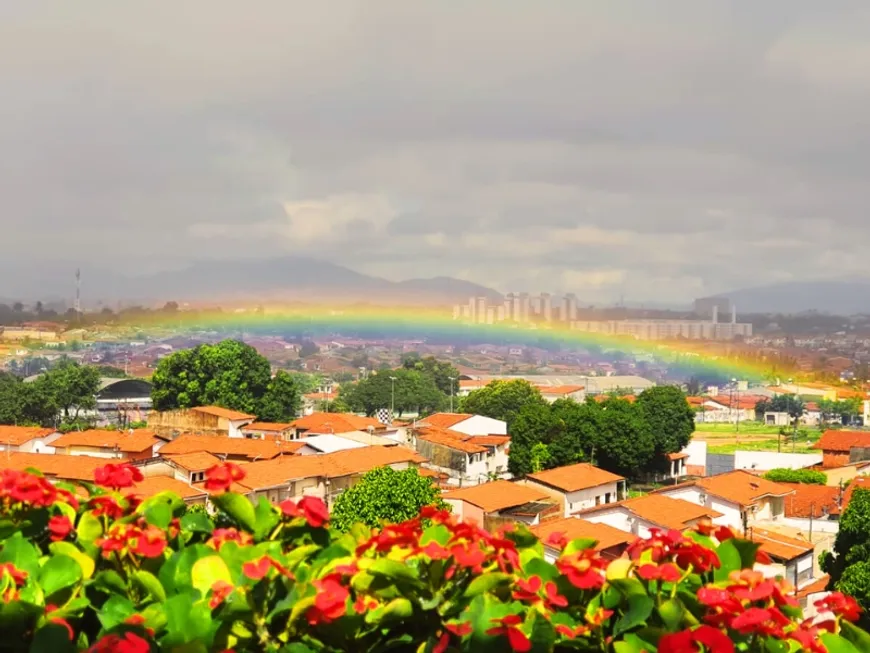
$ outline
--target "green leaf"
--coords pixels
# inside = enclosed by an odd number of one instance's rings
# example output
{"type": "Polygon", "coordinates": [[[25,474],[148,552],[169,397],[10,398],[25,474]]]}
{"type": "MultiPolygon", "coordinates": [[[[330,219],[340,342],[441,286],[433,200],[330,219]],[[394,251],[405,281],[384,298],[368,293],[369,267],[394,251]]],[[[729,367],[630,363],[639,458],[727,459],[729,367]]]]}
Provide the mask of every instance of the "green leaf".
{"type": "Polygon", "coordinates": [[[65,626],[50,622],[35,632],[29,649],[30,653],[60,653],[73,652],[77,649],[69,639],[69,634],[65,626]]]}
{"type": "Polygon", "coordinates": [[[734,538],[724,541],[717,549],[717,553],[722,566],[714,571],[714,580],[717,581],[727,580],[733,571],[739,571],[742,567],[742,560],[741,555],[734,542],[734,538]]]}
{"type": "Polygon", "coordinates": [[[125,597],[118,595],[113,595],[103,604],[102,608],[98,611],[97,616],[104,630],[110,630],[121,624],[129,617],[136,612],[131,601],[125,597]]]}
{"type": "Polygon", "coordinates": [[[82,542],[91,543],[101,536],[103,532],[102,524],[98,518],[94,516],[92,511],[83,513],[76,528],[77,539],[82,542]]]}
{"type": "Polygon", "coordinates": [[[95,568],[95,561],[70,542],[52,542],[49,547],[50,551],[56,555],[65,555],[77,561],[81,568],[83,578],[88,579],[93,575],[95,568]]]}
{"type": "Polygon", "coordinates": [[[623,579],[614,579],[609,581],[610,584],[621,592],[625,596],[630,598],[632,596],[648,596],[648,593],[644,585],[637,578],[627,578],[623,579]]]}
{"type": "Polygon", "coordinates": [[[11,563],[18,569],[28,572],[29,575],[35,575],[39,569],[39,553],[35,546],[25,539],[20,532],[17,532],[3,543],[2,550],[0,550],[0,563],[11,563]]]}
{"type": "Polygon", "coordinates": [[[595,539],[587,538],[579,538],[569,542],[564,548],[561,555],[566,556],[578,552],[594,548],[597,542],[595,539]]]}
{"type": "Polygon", "coordinates": [[[369,624],[380,624],[386,621],[396,621],[410,618],[413,614],[413,607],[410,601],[404,598],[396,598],[387,604],[367,613],[364,621],[369,624]]]}
{"type": "Polygon", "coordinates": [[[276,527],[280,520],[280,516],[277,510],[271,502],[265,497],[261,495],[255,509],[255,525],[254,534],[257,539],[263,539],[276,527]]]}
{"type": "Polygon", "coordinates": [[[636,594],[628,597],[628,608],[625,612],[616,622],[614,629],[614,635],[618,635],[642,625],[645,625],[647,620],[651,614],[654,606],[654,599],[649,596],[643,596],[636,594]]]}
{"type": "Polygon", "coordinates": [[[524,573],[528,576],[539,576],[544,582],[555,580],[560,576],[558,569],[552,564],[547,562],[543,559],[539,558],[535,558],[528,561],[523,567],[524,573]]]}
{"type": "Polygon", "coordinates": [[[144,512],[144,516],[147,523],[162,529],[166,529],[172,520],[173,514],[172,510],[169,504],[161,502],[159,503],[154,503],[147,508],[144,512]]]}
{"type": "MultiPolygon", "coordinates": [[[[196,561],[201,558],[215,555],[215,550],[200,543],[175,552],[161,567],[158,576],[161,583],[168,593],[183,592],[191,583],[191,570],[196,561]]],[[[223,547],[227,548],[228,544],[223,547]]]]}
{"type": "Polygon", "coordinates": [[[236,521],[245,529],[251,532],[256,531],[257,519],[254,507],[250,500],[244,496],[234,493],[227,492],[227,493],[213,495],[211,499],[220,509],[236,521]]]}
{"type": "Polygon", "coordinates": [[[732,538],[730,541],[738,552],[740,557],[741,565],[741,569],[752,569],[755,565],[757,552],[761,544],[742,539],[732,538]]]}
{"type": "Polygon", "coordinates": [[[870,634],[859,628],[853,624],[845,620],[841,620],[840,625],[841,630],[840,632],[841,636],[850,642],[857,648],[862,651],[870,651],[870,634]]]}
{"type": "Polygon", "coordinates": [[[221,557],[216,555],[201,558],[194,563],[191,572],[192,585],[205,597],[216,582],[221,581],[232,583],[232,577],[229,569],[227,565],[221,557]]]}
{"type": "Polygon", "coordinates": [[[92,582],[94,587],[102,591],[109,593],[116,593],[125,594],[128,588],[125,582],[117,572],[113,570],[105,570],[96,574],[92,582]]]}
{"type": "Polygon", "coordinates": [[[613,643],[615,653],[643,653],[653,650],[655,647],[648,642],[642,639],[633,633],[626,633],[621,641],[613,643]]]}
{"type": "Polygon", "coordinates": [[[658,612],[662,620],[670,631],[675,631],[679,630],[685,613],[685,609],[679,599],[668,599],[658,608],[658,612]]]}
{"type": "Polygon", "coordinates": [[[464,594],[465,597],[471,598],[480,594],[491,592],[496,589],[509,585],[513,579],[511,575],[499,572],[490,572],[478,576],[471,581],[464,594]]]}
{"type": "Polygon", "coordinates": [[[374,560],[367,570],[370,574],[382,576],[394,581],[399,580],[403,580],[416,583],[419,582],[416,572],[410,567],[397,561],[384,558],[374,560]]]}
{"type": "Polygon", "coordinates": [[[188,532],[197,532],[211,534],[215,528],[214,524],[210,518],[205,514],[201,512],[189,512],[182,517],[180,521],[182,530],[188,532]]]}
{"type": "Polygon", "coordinates": [[[161,602],[166,601],[166,593],[164,588],[156,576],[145,570],[137,570],[132,575],[134,582],[155,600],[161,602]]]}
{"type": "Polygon", "coordinates": [[[61,590],[73,586],[82,579],[82,569],[77,560],[65,555],[56,555],[48,558],[39,573],[39,581],[46,596],[49,597],[61,590]]]}
{"type": "Polygon", "coordinates": [[[865,649],[859,649],[848,640],[836,634],[830,633],[822,633],[820,637],[823,643],[827,649],[828,653],[860,653],[861,650],[867,650],[865,649]]]}

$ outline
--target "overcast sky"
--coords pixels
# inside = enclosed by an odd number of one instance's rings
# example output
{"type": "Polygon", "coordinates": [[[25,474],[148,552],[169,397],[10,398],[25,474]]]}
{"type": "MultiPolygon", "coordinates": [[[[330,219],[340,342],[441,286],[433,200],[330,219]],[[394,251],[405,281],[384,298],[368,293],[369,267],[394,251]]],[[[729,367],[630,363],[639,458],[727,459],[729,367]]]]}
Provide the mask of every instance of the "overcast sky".
{"type": "Polygon", "coordinates": [[[69,265],[94,261],[126,270],[151,271],[178,267],[196,259],[311,255],[393,279],[447,274],[508,290],[574,291],[587,300],[676,300],[783,280],[870,275],[870,2],[829,0],[633,0],[366,0],[352,1],[113,0],[81,2],[0,0],[0,216],[6,261],[31,265],[36,251],[69,265]]]}

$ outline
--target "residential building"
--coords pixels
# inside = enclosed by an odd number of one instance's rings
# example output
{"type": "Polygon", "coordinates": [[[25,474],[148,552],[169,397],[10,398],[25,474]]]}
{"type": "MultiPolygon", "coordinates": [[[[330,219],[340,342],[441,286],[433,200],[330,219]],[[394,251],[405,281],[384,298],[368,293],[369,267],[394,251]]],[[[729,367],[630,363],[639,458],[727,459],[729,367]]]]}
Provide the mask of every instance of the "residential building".
{"type": "Polygon", "coordinates": [[[295,430],[291,423],[253,422],[241,428],[241,432],[245,438],[254,439],[291,440],[295,430]]]}
{"type": "Polygon", "coordinates": [[[116,458],[130,461],[143,460],[154,457],[164,443],[153,431],[146,429],[119,431],[93,429],[84,431],[73,431],[65,434],[54,440],[52,444],[56,453],[74,456],[86,455],[101,458],[116,458]]]}
{"type": "Polygon", "coordinates": [[[293,421],[289,424],[293,430],[293,439],[303,438],[310,435],[337,434],[348,432],[371,432],[378,435],[386,435],[389,429],[386,425],[374,418],[364,417],[348,413],[334,413],[316,412],[293,421]]]}
{"type": "Polygon", "coordinates": [[[641,538],[650,537],[651,529],[683,531],[693,527],[703,520],[713,521],[724,516],[719,512],[709,507],[659,494],[649,494],[642,496],[589,508],[573,513],[577,518],[595,523],[604,523],[620,530],[629,532],[641,538]]]}
{"type": "Polygon", "coordinates": [[[89,456],[76,456],[57,454],[12,452],[6,452],[0,459],[0,469],[11,469],[19,471],[30,469],[38,469],[48,480],[79,481],[94,482],[94,470],[107,464],[106,458],[89,456]]]}
{"type": "Polygon", "coordinates": [[[303,446],[296,452],[300,455],[312,455],[328,453],[335,453],[341,451],[364,448],[369,445],[358,441],[346,438],[340,435],[332,434],[324,434],[322,435],[314,435],[308,436],[298,441],[303,446]]]}
{"type": "Polygon", "coordinates": [[[507,473],[510,437],[502,435],[470,435],[450,429],[419,426],[411,430],[412,443],[416,451],[429,460],[430,467],[447,474],[461,484],[476,484],[487,481],[494,476],[501,477],[507,473]]]}
{"type": "Polygon", "coordinates": [[[171,439],[182,433],[195,433],[224,436],[232,438],[243,438],[242,428],[254,422],[256,416],[215,406],[202,406],[193,408],[168,411],[152,411],[148,417],[148,426],[157,434],[171,439]]]}
{"type": "Polygon", "coordinates": [[[571,328],[575,330],[611,336],[627,336],[642,340],[660,340],[683,339],[706,340],[732,340],[736,338],[747,338],[752,336],[752,323],[724,323],[696,320],[650,319],[627,319],[625,320],[576,321],[570,323],[571,328]]]}
{"type": "Polygon", "coordinates": [[[14,451],[51,454],[55,453],[53,442],[60,437],[61,433],[52,428],[31,427],[0,425],[0,451],[14,451]]]}
{"type": "Polygon", "coordinates": [[[562,546],[556,542],[566,543],[578,539],[591,539],[596,541],[595,550],[599,552],[603,558],[611,560],[622,557],[629,545],[639,538],[628,532],[615,528],[605,523],[595,523],[572,517],[565,517],[560,519],[548,520],[531,528],[532,533],[538,537],[543,544],[545,560],[551,563],[555,562],[561,554],[562,546]]]}
{"type": "Polygon", "coordinates": [[[493,526],[506,521],[513,522],[522,522],[529,525],[536,525],[549,516],[559,517],[560,506],[543,491],[530,487],[503,480],[498,480],[451,491],[442,495],[443,500],[452,507],[453,514],[460,520],[473,521],[482,526],[491,530],[493,526]]]}
{"type": "Polygon", "coordinates": [[[161,457],[175,456],[200,452],[207,452],[232,462],[249,462],[274,459],[280,456],[290,456],[296,454],[304,444],[296,441],[291,442],[240,438],[232,438],[224,436],[184,434],[165,444],[161,447],[159,452],[161,457]]]}
{"type": "Polygon", "coordinates": [[[197,488],[170,476],[148,476],[134,486],[123,491],[125,496],[136,495],[143,497],[150,497],[165,492],[171,492],[176,494],[188,505],[200,504],[207,505],[208,494],[203,488],[197,488]]]}
{"type": "Polygon", "coordinates": [[[648,470],[644,472],[640,475],[649,482],[657,483],[667,481],[677,481],[688,474],[688,461],[690,457],[689,453],[685,451],[680,452],[665,454],[660,468],[648,470]]]}
{"type": "Polygon", "coordinates": [[[224,462],[222,458],[204,451],[174,455],[163,455],[137,464],[144,476],[168,476],[189,485],[203,482],[207,471],[213,467],[224,462]]]}
{"type": "Polygon", "coordinates": [[[836,519],[840,513],[840,504],[842,497],[843,491],[840,487],[799,483],[779,483],[784,487],[791,489],[793,493],[785,497],[784,515],[788,519],[810,519],[821,520],[836,519]]]}
{"type": "Polygon", "coordinates": [[[626,484],[625,478],[598,468],[588,463],[578,463],[573,465],[565,466],[527,475],[523,482],[527,485],[541,489],[559,500],[563,506],[563,516],[567,517],[578,511],[603,504],[608,504],[624,499],[626,484]]]}
{"type": "Polygon", "coordinates": [[[744,470],[737,470],[656,490],[655,493],[691,502],[722,513],[722,517],[717,518],[717,522],[742,531],[757,521],[780,520],[784,515],[785,498],[793,492],[791,488],[769,481],[744,470]]]}
{"type": "Polygon", "coordinates": [[[571,399],[578,402],[583,402],[585,399],[585,388],[581,385],[563,385],[559,386],[537,386],[543,398],[549,403],[553,403],[560,399],[571,399]]]}
{"type": "Polygon", "coordinates": [[[859,457],[854,460],[852,454],[853,450],[870,449],[870,431],[829,430],[824,432],[819,441],[815,443],[814,448],[821,450],[823,455],[822,466],[828,468],[841,467],[860,460],[866,460],[867,456],[859,457]]]}
{"type": "Polygon", "coordinates": [[[770,557],[773,563],[781,565],[785,568],[784,577],[797,589],[804,587],[815,580],[814,575],[815,548],[813,543],[800,539],[790,537],[774,531],[754,527],[750,527],[746,538],[761,545],[760,549],[770,557]]]}
{"type": "Polygon", "coordinates": [[[432,427],[438,429],[447,429],[472,436],[499,435],[507,435],[507,425],[505,421],[479,415],[456,413],[435,413],[417,421],[417,426],[426,427],[432,427]]]}

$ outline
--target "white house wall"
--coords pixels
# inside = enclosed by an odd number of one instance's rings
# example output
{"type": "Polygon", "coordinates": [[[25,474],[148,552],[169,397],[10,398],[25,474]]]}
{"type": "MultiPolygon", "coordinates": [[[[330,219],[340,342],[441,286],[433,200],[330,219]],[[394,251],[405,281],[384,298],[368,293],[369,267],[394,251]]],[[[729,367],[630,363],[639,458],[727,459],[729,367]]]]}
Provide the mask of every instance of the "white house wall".
{"type": "Polygon", "coordinates": [[[617,482],[606,484],[565,494],[565,516],[570,516],[572,513],[599,505],[616,501],[617,493],[617,482]],[[604,500],[609,492],[609,501],[604,500]],[[600,499],[596,504],[596,498],[600,499]]]}
{"type": "Polygon", "coordinates": [[[735,451],[734,460],[735,469],[757,470],[764,471],[781,468],[796,469],[801,469],[822,463],[822,454],[800,454],[754,451],[735,451]]]}
{"type": "Polygon", "coordinates": [[[507,429],[506,422],[492,418],[478,415],[475,415],[451,427],[451,430],[457,431],[469,435],[507,435],[507,429]]]}
{"type": "Polygon", "coordinates": [[[707,459],[707,441],[693,440],[682,450],[682,453],[687,453],[689,456],[685,463],[688,465],[706,467],[707,459]]]}

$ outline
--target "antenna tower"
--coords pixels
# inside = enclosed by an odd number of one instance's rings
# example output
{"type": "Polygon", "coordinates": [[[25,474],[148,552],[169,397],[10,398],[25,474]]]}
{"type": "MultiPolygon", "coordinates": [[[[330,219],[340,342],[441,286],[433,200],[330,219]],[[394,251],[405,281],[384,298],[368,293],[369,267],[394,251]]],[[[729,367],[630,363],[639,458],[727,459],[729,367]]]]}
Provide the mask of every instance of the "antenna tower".
{"type": "Polygon", "coordinates": [[[75,274],[76,282],[76,293],[74,307],[77,319],[80,320],[81,316],[81,304],[80,299],[81,279],[81,275],[80,270],[78,267],[75,274]]]}

